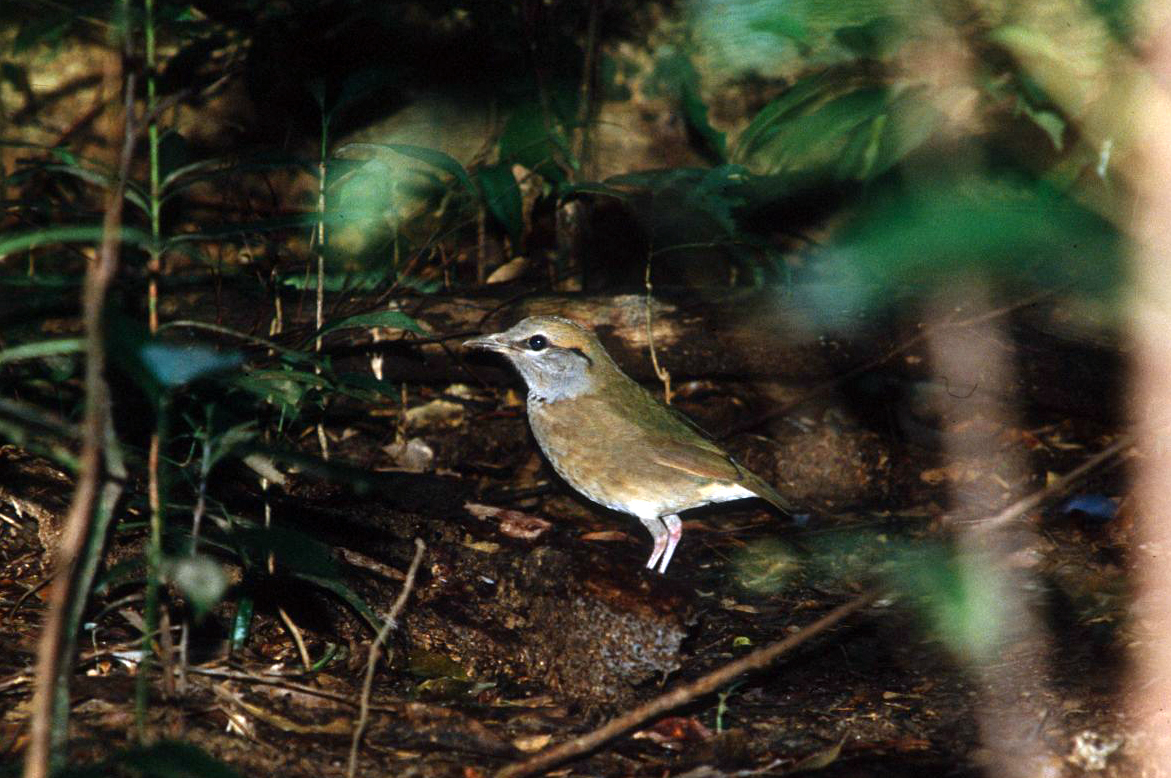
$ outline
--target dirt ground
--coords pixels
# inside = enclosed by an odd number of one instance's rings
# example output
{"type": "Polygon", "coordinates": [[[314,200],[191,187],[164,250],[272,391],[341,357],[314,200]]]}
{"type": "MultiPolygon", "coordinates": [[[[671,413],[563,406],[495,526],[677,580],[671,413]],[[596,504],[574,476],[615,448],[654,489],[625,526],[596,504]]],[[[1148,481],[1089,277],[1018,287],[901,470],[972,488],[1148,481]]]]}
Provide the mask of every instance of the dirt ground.
{"type": "MultiPolygon", "coordinates": [[[[1112,422],[1040,412],[1007,426],[973,402],[957,427],[983,442],[970,457],[945,461],[928,418],[909,425],[830,390],[759,429],[722,440],[734,455],[803,507],[796,519],[774,515],[760,502],[735,503],[686,515],[682,542],[666,576],[642,569],[650,541],[636,521],[589,506],[558,481],[534,448],[516,386],[413,388],[403,409],[379,411],[339,404],[327,429],[334,459],[373,473],[373,488],[342,487],[306,471],[264,494],[244,469],[226,475],[220,488],[225,511],[261,522],[267,505],[274,523],[305,533],[331,548],[343,581],[380,615],[391,610],[419,538],[425,545],[420,571],[373,684],[371,716],[358,760],[358,775],[483,776],[602,724],[640,704],[799,630],[869,588],[898,582],[898,561],[957,549],[973,517],[948,508],[965,488],[998,495],[989,515],[1036,491],[1118,439],[1112,422]],[[1023,472],[1004,472],[1009,460],[1027,463],[1023,472]]],[[[698,699],[554,770],[557,775],[721,776],[813,772],[826,776],[963,776],[997,772],[1020,755],[1019,774],[1134,775],[1122,705],[1128,626],[1128,503],[1106,518],[1060,507],[1070,495],[1123,495],[1125,471],[1116,457],[1011,522],[1017,546],[1009,558],[1027,623],[1013,624],[991,657],[968,650],[926,604],[955,583],[929,563],[920,563],[917,586],[898,586],[836,628],[802,643],[772,666],[698,699]]],[[[327,588],[280,572],[234,583],[254,597],[255,609],[243,647],[230,651],[234,596],[193,626],[188,673],[176,688],[164,690],[156,670],[144,727],[157,746],[117,762],[101,763],[133,742],[140,601],[133,586],[106,586],[90,608],[74,679],[71,759],[108,774],[159,775],[188,757],[172,741],[193,743],[243,775],[344,775],[372,631],[355,610],[327,588]],[[302,635],[313,670],[304,670],[291,625],[302,635]]],[[[69,480],[34,456],[0,446],[0,602],[0,701],[5,759],[15,768],[21,756],[46,572],[37,519],[65,510],[69,480]]],[[[676,403],[718,438],[736,419],[769,400],[759,385],[708,383],[683,385],[676,403]]],[[[128,522],[112,538],[111,565],[134,556],[145,529],[128,522]]],[[[176,629],[185,610],[172,591],[166,603],[176,629]]]]}

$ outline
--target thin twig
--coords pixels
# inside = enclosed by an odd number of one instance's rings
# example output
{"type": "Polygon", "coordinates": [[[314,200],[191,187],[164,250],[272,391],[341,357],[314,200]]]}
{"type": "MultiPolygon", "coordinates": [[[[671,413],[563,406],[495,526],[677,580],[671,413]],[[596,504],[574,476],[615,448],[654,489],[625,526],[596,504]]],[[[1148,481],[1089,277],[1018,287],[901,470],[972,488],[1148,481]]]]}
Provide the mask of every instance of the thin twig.
{"type": "Polygon", "coordinates": [[[721,688],[742,674],[765,668],[787,652],[834,626],[849,616],[874,602],[882,593],[878,590],[870,590],[831,611],[800,631],[782,640],[764,647],[692,682],[662,695],[615,719],[594,731],[543,751],[524,761],[510,765],[497,772],[493,778],[519,778],[542,772],[556,765],[582,755],[652,719],[721,688]]]}
{"type": "Polygon", "coordinates": [[[653,303],[651,275],[651,254],[648,254],[646,265],[644,282],[646,291],[645,298],[646,328],[650,355],[654,372],[664,386],[664,403],[669,406],[672,400],[671,379],[670,373],[659,366],[653,336],[653,303]]]}
{"type": "Polygon", "coordinates": [[[298,651],[298,654],[305,672],[311,672],[313,664],[301,631],[296,624],[288,614],[284,607],[278,606],[278,615],[291,636],[298,651]]]}
{"type": "Polygon", "coordinates": [[[354,778],[357,766],[358,749],[368,723],[373,680],[379,657],[379,651],[392,630],[397,626],[397,622],[413,588],[416,575],[425,550],[425,544],[419,537],[415,541],[416,550],[406,576],[406,580],[381,629],[371,645],[361,697],[359,717],[353,733],[347,772],[348,778],[354,778]]]}

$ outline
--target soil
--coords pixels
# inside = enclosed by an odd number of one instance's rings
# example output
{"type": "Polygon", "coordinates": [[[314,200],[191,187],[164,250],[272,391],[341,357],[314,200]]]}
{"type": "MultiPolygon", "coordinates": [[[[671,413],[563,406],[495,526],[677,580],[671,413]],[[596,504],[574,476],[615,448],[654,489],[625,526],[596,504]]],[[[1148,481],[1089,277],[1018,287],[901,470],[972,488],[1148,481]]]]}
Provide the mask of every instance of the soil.
{"type": "MultiPolygon", "coordinates": [[[[682,542],[666,576],[642,568],[651,543],[638,522],[584,502],[555,477],[530,438],[516,384],[505,388],[413,387],[404,406],[369,408],[338,401],[326,426],[332,461],[354,464],[370,477],[355,487],[303,470],[264,494],[244,467],[219,474],[217,512],[263,522],[267,503],[273,524],[327,548],[331,576],[377,614],[387,614],[402,588],[417,537],[426,545],[419,574],[376,674],[358,776],[485,776],[544,747],[571,739],[651,698],[793,633],[874,585],[888,593],[837,628],[800,645],[767,670],[740,679],[557,769],[559,775],[713,776],[813,772],[823,776],[970,776],[1018,759],[1023,774],[1078,774],[1131,775],[1121,697],[1128,630],[1128,505],[1106,518],[1061,509],[1066,492],[1013,519],[1012,573],[1026,583],[1011,604],[1032,617],[1006,626],[990,654],[935,606],[942,601],[969,605],[997,588],[977,583],[960,598],[948,554],[965,545],[971,517],[948,507],[964,489],[996,494],[989,516],[1084,461],[1116,438],[1108,422],[1039,416],[1009,427],[973,407],[956,427],[983,442],[970,457],[946,462],[929,437],[898,425],[892,408],[865,414],[830,390],[762,428],[721,439],[733,455],[803,507],[796,517],[780,517],[758,502],[734,503],[686,515],[682,542]],[[1007,474],[1001,463],[1015,457],[1027,471],[1007,474]],[[999,734],[1010,722],[1021,742],[999,734]]],[[[227,599],[192,626],[186,681],[165,692],[155,667],[141,730],[154,745],[117,758],[134,741],[139,602],[133,576],[110,565],[86,621],[72,686],[71,762],[118,774],[171,774],[161,766],[191,758],[176,742],[194,744],[243,775],[344,775],[374,628],[337,591],[290,569],[252,570],[226,552],[220,560],[235,577],[227,599]],[[230,638],[245,594],[256,607],[241,646],[232,648],[230,638]],[[304,670],[291,625],[302,635],[313,669],[304,670]]],[[[41,524],[66,509],[70,480],[40,459],[10,445],[0,448],[0,596],[4,610],[0,674],[4,750],[13,765],[20,760],[47,569],[41,524]]],[[[768,402],[767,386],[708,382],[683,386],[676,403],[718,437],[768,402]]],[[[1126,490],[1114,460],[1077,486],[1077,494],[1115,496],[1126,490]]],[[[133,559],[145,530],[125,520],[111,540],[111,559],[133,559]]],[[[176,630],[189,612],[175,590],[168,590],[165,607],[176,630]]]]}

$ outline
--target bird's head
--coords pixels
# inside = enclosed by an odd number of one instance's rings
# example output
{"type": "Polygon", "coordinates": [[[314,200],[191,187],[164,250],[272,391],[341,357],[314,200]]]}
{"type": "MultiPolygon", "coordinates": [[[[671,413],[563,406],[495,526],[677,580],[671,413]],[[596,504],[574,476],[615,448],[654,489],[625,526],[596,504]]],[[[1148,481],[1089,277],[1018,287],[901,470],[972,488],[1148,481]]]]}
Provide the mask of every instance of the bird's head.
{"type": "Polygon", "coordinates": [[[509,359],[524,379],[532,396],[550,402],[592,392],[619,370],[593,333],[569,319],[556,316],[535,316],[524,319],[506,331],[466,341],[463,346],[499,352],[509,359]]]}

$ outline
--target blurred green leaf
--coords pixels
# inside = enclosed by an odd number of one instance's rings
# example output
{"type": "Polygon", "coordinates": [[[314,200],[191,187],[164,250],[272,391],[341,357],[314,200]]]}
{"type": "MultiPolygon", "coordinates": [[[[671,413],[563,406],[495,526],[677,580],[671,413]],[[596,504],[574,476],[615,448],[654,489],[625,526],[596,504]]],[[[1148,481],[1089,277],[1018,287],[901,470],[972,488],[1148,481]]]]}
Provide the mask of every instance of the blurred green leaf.
{"type": "Polygon", "coordinates": [[[200,619],[223,599],[229,584],[228,578],[220,563],[210,557],[203,555],[172,557],[164,561],[164,575],[184,596],[193,610],[196,620],[200,619]]]}
{"type": "MultiPolygon", "coordinates": [[[[103,229],[99,224],[89,226],[73,226],[46,228],[0,237],[0,258],[17,252],[59,243],[99,243],[103,236],[103,229]]],[[[124,243],[148,249],[153,243],[149,234],[136,228],[124,227],[120,230],[120,238],[124,243]]]]}
{"type": "Polygon", "coordinates": [[[863,58],[879,59],[885,56],[899,37],[904,25],[889,17],[881,16],[869,20],[861,24],[843,26],[834,31],[834,38],[849,49],[857,56],[863,58]]]}
{"type": "Polygon", "coordinates": [[[361,142],[353,142],[340,147],[335,153],[339,155],[360,151],[371,151],[378,153],[388,150],[425,163],[452,176],[461,184],[467,192],[475,194],[476,190],[468,173],[462,164],[446,153],[430,148],[410,144],[396,143],[380,144],[361,142]]]}
{"type": "Polygon", "coordinates": [[[476,172],[476,179],[483,193],[484,204],[500,225],[506,229],[515,245],[519,245],[523,231],[523,204],[520,190],[509,164],[502,163],[483,168],[476,172]]]}
{"type": "MultiPolygon", "coordinates": [[[[384,271],[375,270],[364,272],[352,272],[341,274],[335,274],[327,273],[322,287],[328,292],[336,292],[350,290],[371,290],[376,289],[387,281],[387,276],[384,271]]],[[[316,289],[317,281],[315,277],[310,277],[301,273],[296,275],[288,275],[280,279],[281,285],[294,289],[316,289]]]]}
{"type": "Polygon", "coordinates": [[[350,328],[368,328],[379,327],[409,331],[422,335],[427,334],[417,321],[401,311],[383,310],[385,311],[374,311],[356,315],[334,322],[327,322],[322,328],[321,333],[350,328]]]}
{"type": "Polygon", "coordinates": [[[84,349],[84,341],[79,338],[66,338],[29,343],[11,347],[0,351],[0,365],[10,362],[67,354],[78,353],[84,349]]]}
{"type": "Polygon", "coordinates": [[[931,629],[960,658],[975,661],[989,661],[997,658],[1009,626],[1006,605],[1009,600],[1002,591],[1003,579],[991,565],[991,561],[977,556],[957,554],[939,547],[930,546],[914,549],[906,549],[895,556],[893,576],[896,586],[918,604],[931,629]]]}
{"type": "Polygon", "coordinates": [[[323,217],[314,213],[304,213],[267,219],[205,227],[197,231],[178,233],[169,236],[164,242],[164,250],[172,249],[185,242],[202,241],[216,241],[231,237],[279,230],[313,228],[323,219],[329,225],[343,222],[343,217],[328,213],[323,217]]]}
{"type": "Polygon", "coordinates": [[[129,584],[140,585],[145,581],[146,573],[146,562],[143,556],[133,556],[119,561],[98,573],[93,590],[95,594],[103,597],[120,588],[129,584]]]}
{"type": "Polygon", "coordinates": [[[733,160],[743,160],[766,142],[775,134],[780,123],[783,119],[817,100],[823,99],[839,82],[831,73],[819,72],[799,80],[763,107],[740,134],[733,160]]]}
{"type": "Polygon", "coordinates": [[[892,289],[936,281],[948,282],[959,271],[974,271],[1046,288],[1058,286],[1096,294],[1113,290],[1122,280],[1120,240],[1117,230],[1104,219],[1044,183],[1018,179],[970,177],[924,183],[910,190],[892,189],[875,196],[825,256],[852,280],[831,293],[840,301],[852,293],[864,297],[857,304],[884,299],[892,289]]]}
{"type": "Polygon", "coordinates": [[[327,389],[332,385],[327,378],[310,372],[287,369],[256,369],[230,378],[232,384],[252,394],[281,406],[292,412],[298,411],[309,389],[327,389]]]}
{"type": "Polygon", "coordinates": [[[765,18],[751,20],[748,26],[752,31],[765,32],[800,43],[807,43],[809,39],[808,30],[797,16],[778,11],[765,18]]]}
{"type": "MultiPolygon", "coordinates": [[[[842,152],[848,148],[857,131],[873,133],[873,129],[863,126],[887,112],[889,95],[885,89],[877,87],[861,87],[814,104],[806,104],[804,112],[787,111],[778,115],[770,127],[754,127],[753,145],[738,150],[737,158],[759,173],[795,172],[840,166],[842,152]]],[[[862,140],[867,143],[873,138],[872,134],[862,140]]]]}
{"type": "Polygon", "coordinates": [[[695,88],[690,85],[684,88],[681,98],[681,104],[684,116],[689,127],[701,140],[701,152],[708,161],[714,164],[723,164],[727,159],[726,137],[725,133],[717,131],[710,123],[708,117],[708,109],[695,88]]]}
{"type": "MultiPolygon", "coordinates": [[[[106,190],[113,188],[117,183],[116,176],[111,173],[86,168],[74,163],[65,164],[43,164],[38,166],[41,170],[58,173],[64,173],[101,189],[106,190]]],[[[132,181],[126,181],[124,188],[123,195],[127,201],[137,207],[141,213],[146,214],[150,212],[146,193],[136,184],[132,181]]]]}
{"type": "Polygon", "coordinates": [[[304,85],[306,90],[316,104],[323,117],[328,117],[329,113],[326,103],[326,84],[324,78],[318,77],[307,80],[304,85]]]}

